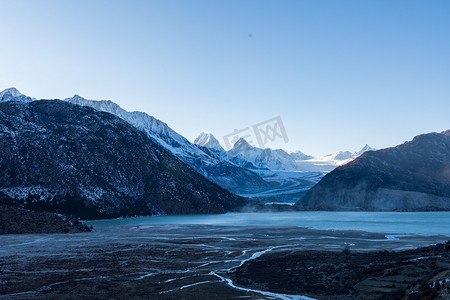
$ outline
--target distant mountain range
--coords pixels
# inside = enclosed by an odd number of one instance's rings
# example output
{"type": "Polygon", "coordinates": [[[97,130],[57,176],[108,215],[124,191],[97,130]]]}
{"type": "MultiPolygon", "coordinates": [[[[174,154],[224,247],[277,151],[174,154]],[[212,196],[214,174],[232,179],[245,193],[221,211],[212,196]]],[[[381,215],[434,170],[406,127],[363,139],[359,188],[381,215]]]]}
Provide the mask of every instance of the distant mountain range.
{"type": "MultiPolygon", "coordinates": [[[[329,158],[315,160],[314,158],[299,151],[289,153],[280,149],[261,149],[248,145],[245,140],[238,141],[230,151],[225,151],[217,140],[212,134],[202,133],[193,144],[170,128],[167,124],[143,112],[128,112],[112,101],[100,101],[88,100],[76,95],[63,101],[83,106],[88,106],[100,111],[111,113],[123,119],[145,134],[152,140],[167,150],[210,180],[228,190],[238,194],[266,201],[274,201],[282,198],[279,194],[291,194],[284,200],[289,202],[298,201],[295,191],[301,191],[301,193],[313,186],[323,175],[321,172],[327,172],[333,169],[338,165],[343,164],[345,160],[329,158]],[[313,174],[299,173],[296,171],[313,172],[313,174]],[[280,174],[279,170],[292,172],[280,174]]],[[[37,100],[23,95],[13,87],[0,93],[0,101],[17,101],[26,103],[37,100]]]]}
{"type": "Polygon", "coordinates": [[[228,152],[222,148],[218,140],[210,133],[203,132],[193,141],[197,146],[204,151],[210,153],[241,167],[249,169],[255,172],[265,180],[273,184],[272,188],[267,188],[256,190],[240,190],[240,195],[254,199],[266,203],[295,203],[328,172],[340,165],[344,164],[354,159],[363,153],[374,149],[367,145],[357,152],[341,152],[317,158],[307,155],[300,151],[290,152],[280,149],[263,149],[252,146],[244,139],[240,138],[228,152]]]}
{"type": "Polygon", "coordinates": [[[450,209],[450,130],[444,132],[425,134],[417,136],[411,141],[395,147],[365,153],[351,162],[337,168],[328,174],[316,185],[308,191],[306,196],[297,204],[307,209],[374,210],[417,210],[450,209]]]}
{"type": "MultiPolygon", "coordinates": [[[[250,146],[246,141],[238,141],[230,151],[226,152],[215,137],[208,133],[201,133],[193,145],[185,138],[171,129],[167,124],[143,112],[128,112],[112,101],[106,100],[94,101],[76,95],[63,100],[77,105],[93,107],[98,110],[111,113],[123,119],[146,134],[151,139],[192,167],[201,174],[224,188],[237,193],[250,190],[255,191],[259,190],[264,191],[274,187],[273,182],[267,182],[254,172],[258,169],[299,171],[329,171],[355,157],[355,153],[349,154],[352,158],[343,158],[348,152],[339,153],[336,157],[331,156],[316,159],[299,151],[289,153],[280,149],[262,149],[250,146]]],[[[31,102],[37,99],[23,95],[14,88],[10,88],[0,93],[0,102],[10,101],[31,102]]]]}
{"type": "Polygon", "coordinates": [[[45,100],[33,101],[10,90],[0,96],[0,203],[35,209],[60,212],[87,219],[138,215],[210,213],[222,213],[240,207],[249,201],[235,195],[208,180],[127,122],[112,114],[58,100],[45,100]]]}
{"type": "Polygon", "coordinates": [[[202,133],[195,139],[194,144],[207,148],[221,158],[248,169],[266,169],[274,171],[278,170],[289,171],[307,171],[311,172],[324,171],[330,171],[337,166],[342,165],[354,159],[367,151],[376,150],[368,145],[356,152],[350,152],[348,151],[331,154],[317,158],[305,154],[299,150],[291,153],[281,149],[273,149],[267,148],[263,149],[252,146],[243,138],[239,139],[229,151],[224,150],[217,139],[210,133],[202,133]]]}

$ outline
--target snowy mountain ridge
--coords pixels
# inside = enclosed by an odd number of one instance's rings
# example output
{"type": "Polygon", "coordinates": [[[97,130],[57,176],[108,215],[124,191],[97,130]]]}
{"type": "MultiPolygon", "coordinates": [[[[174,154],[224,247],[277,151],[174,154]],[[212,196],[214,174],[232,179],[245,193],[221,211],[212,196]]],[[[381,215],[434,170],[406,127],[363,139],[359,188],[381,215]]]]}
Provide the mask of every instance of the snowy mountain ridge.
{"type": "Polygon", "coordinates": [[[262,169],[292,171],[330,171],[336,167],[345,164],[358,157],[366,151],[376,150],[366,144],[361,150],[355,152],[343,151],[316,158],[305,154],[299,150],[294,152],[288,152],[282,149],[259,148],[251,145],[243,138],[240,138],[229,151],[225,151],[220,145],[217,139],[210,133],[206,133],[202,132],[196,139],[194,143],[201,146],[209,148],[220,156],[236,164],[246,168],[255,169],[262,169]]]}
{"type": "Polygon", "coordinates": [[[312,162],[316,162],[318,164],[330,164],[336,166],[344,165],[345,164],[355,159],[360,156],[364,153],[368,151],[375,151],[376,149],[371,147],[367,144],[358,151],[353,152],[347,151],[342,151],[335,153],[330,154],[320,157],[311,159],[310,161],[312,162]]]}
{"type": "Polygon", "coordinates": [[[16,88],[12,87],[12,88],[5,89],[4,91],[0,92],[0,102],[15,101],[26,103],[36,100],[37,99],[33,98],[27,96],[20,93],[16,88]]]}
{"type": "Polygon", "coordinates": [[[125,120],[140,130],[146,133],[149,137],[174,154],[183,155],[188,151],[192,154],[197,155],[206,159],[206,155],[200,151],[186,139],[174,131],[165,123],[145,113],[137,111],[129,112],[123,109],[117,104],[109,100],[88,100],[76,94],[74,97],[64,99],[64,101],[83,106],[88,106],[100,111],[111,113],[125,120]]]}

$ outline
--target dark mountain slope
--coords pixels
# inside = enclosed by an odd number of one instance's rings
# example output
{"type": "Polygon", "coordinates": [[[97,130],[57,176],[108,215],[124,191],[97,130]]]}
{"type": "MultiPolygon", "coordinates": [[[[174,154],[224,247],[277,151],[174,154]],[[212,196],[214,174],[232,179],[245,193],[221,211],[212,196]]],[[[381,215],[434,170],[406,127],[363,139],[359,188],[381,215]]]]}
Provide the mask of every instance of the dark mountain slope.
{"type": "Polygon", "coordinates": [[[450,209],[450,131],[439,133],[433,133],[417,136],[412,140],[396,147],[375,151],[368,152],[351,162],[334,170],[328,174],[315,186],[309,192],[298,204],[306,208],[315,209],[370,209],[389,210],[404,209],[408,210],[427,209],[450,209]]]}
{"type": "Polygon", "coordinates": [[[223,189],[206,179],[160,146],[148,139],[146,135],[121,119],[111,114],[57,100],[43,100],[28,103],[10,102],[0,103],[0,202],[8,204],[19,204],[25,207],[66,213],[84,218],[102,218],[135,215],[209,213],[222,213],[244,204],[246,200],[223,189]]]}

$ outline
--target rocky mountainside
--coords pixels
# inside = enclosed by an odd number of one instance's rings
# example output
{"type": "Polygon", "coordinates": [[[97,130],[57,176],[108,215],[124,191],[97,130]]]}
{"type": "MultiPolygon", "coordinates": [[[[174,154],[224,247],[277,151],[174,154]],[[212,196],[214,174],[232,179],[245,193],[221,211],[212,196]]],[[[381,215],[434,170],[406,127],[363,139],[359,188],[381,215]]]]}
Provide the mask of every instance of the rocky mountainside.
{"type": "Polygon", "coordinates": [[[411,210],[450,209],[450,130],[440,133],[434,133],[419,135],[411,141],[395,147],[376,151],[369,151],[347,164],[337,168],[325,176],[318,184],[314,186],[298,204],[309,209],[352,209],[387,210],[411,210]]]}
{"type": "Polygon", "coordinates": [[[34,211],[14,206],[4,205],[0,205],[0,234],[50,233],[72,233],[89,232],[93,228],[83,224],[77,220],[70,220],[63,216],[58,215],[54,213],[42,211],[34,211]]]}
{"type": "Polygon", "coordinates": [[[242,189],[253,188],[265,188],[270,185],[256,174],[248,170],[223,159],[210,151],[205,151],[205,148],[199,147],[191,143],[185,138],[171,129],[167,124],[143,112],[128,112],[112,101],[101,101],[87,100],[77,95],[73,97],[63,100],[77,105],[93,107],[98,110],[111,113],[121,118],[146,134],[151,139],[157,143],[210,180],[227,189],[234,192],[238,192],[242,189]]]}
{"type": "Polygon", "coordinates": [[[222,213],[244,204],[246,200],[227,191],[206,179],[127,122],[111,114],[98,111],[89,107],[85,107],[58,100],[40,100],[26,103],[17,101],[0,102],[0,203],[18,205],[28,208],[60,212],[87,219],[96,218],[106,218],[135,215],[206,213],[222,213]]]}

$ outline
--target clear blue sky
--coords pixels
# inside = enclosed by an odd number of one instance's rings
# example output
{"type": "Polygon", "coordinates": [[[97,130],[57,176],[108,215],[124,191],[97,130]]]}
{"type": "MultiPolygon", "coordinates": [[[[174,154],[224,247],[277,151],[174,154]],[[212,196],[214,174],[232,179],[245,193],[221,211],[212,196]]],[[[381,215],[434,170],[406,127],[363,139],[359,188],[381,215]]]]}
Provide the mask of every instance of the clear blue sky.
{"type": "Polygon", "coordinates": [[[23,93],[36,98],[65,98],[77,94],[89,99],[111,99],[126,109],[144,111],[164,121],[175,130],[192,141],[201,130],[214,133],[219,139],[230,132],[277,116],[281,116],[290,140],[286,145],[281,141],[275,146],[293,150],[299,149],[308,154],[320,155],[343,150],[356,150],[366,143],[378,148],[396,145],[418,134],[450,129],[450,1],[300,1],[162,1],[60,1],[9,1],[0,0],[2,19],[0,29],[0,89],[15,86],[23,93]]]}

